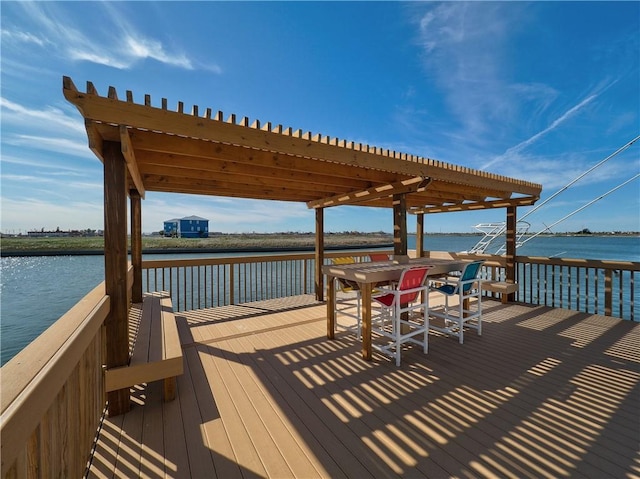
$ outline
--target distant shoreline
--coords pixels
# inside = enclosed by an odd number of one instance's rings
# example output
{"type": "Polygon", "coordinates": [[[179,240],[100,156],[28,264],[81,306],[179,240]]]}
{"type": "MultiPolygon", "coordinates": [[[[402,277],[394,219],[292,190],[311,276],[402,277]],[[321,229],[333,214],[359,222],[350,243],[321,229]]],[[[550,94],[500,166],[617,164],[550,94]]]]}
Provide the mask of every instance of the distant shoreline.
{"type": "MultiPolygon", "coordinates": [[[[144,236],[142,240],[142,254],[226,253],[233,253],[297,251],[313,251],[315,247],[315,234],[273,234],[251,234],[213,235],[208,238],[169,238],[144,236]]],[[[104,255],[104,237],[76,237],[30,238],[2,238],[0,257],[32,256],[104,255]]],[[[393,235],[381,233],[362,234],[327,234],[324,239],[325,249],[329,250],[344,249],[393,248],[393,235]]]]}
{"type": "MultiPolygon", "coordinates": [[[[202,248],[143,248],[142,254],[184,254],[207,253],[231,253],[292,252],[315,251],[315,246],[278,246],[264,247],[255,246],[251,247],[202,248]]],[[[75,256],[104,255],[104,250],[91,249],[83,250],[74,249],[72,250],[44,250],[0,251],[0,257],[54,256],[75,256]]],[[[364,249],[393,248],[393,243],[385,243],[383,244],[376,244],[354,245],[355,244],[325,246],[325,250],[364,249]]]]}
{"type": "MultiPolygon", "coordinates": [[[[143,254],[170,254],[280,252],[313,251],[315,247],[315,235],[311,233],[249,233],[245,234],[213,234],[208,238],[165,238],[158,236],[144,236],[142,240],[143,254]]],[[[104,255],[104,237],[52,237],[40,238],[18,237],[4,237],[0,246],[0,257],[41,256],[104,255]]],[[[393,248],[393,235],[385,233],[325,233],[324,244],[326,250],[393,248]]],[[[587,238],[602,237],[640,237],[640,233],[611,234],[597,233],[588,234],[578,233],[549,234],[539,234],[540,237],[583,237],[587,238]]],[[[483,236],[479,233],[425,233],[425,238],[443,236],[483,236]]],[[[409,233],[410,237],[415,237],[415,233],[409,233]]]]}

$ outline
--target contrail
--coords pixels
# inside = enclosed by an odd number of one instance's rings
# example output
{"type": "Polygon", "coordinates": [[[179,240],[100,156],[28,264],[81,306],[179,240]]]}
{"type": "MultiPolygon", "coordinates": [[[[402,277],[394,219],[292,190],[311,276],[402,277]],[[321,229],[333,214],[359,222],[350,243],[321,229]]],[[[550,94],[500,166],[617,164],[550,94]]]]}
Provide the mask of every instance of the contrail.
{"type": "Polygon", "coordinates": [[[576,112],[593,100],[597,95],[593,94],[571,108],[560,117],[553,121],[551,125],[515,146],[510,148],[503,154],[483,165],[480,169],[484,170],[494,164],[503,160],[512,154],[522,150],[523,149],[536,141],[542,136],[551,131],[557,127],[569,118],[576,112]]]}

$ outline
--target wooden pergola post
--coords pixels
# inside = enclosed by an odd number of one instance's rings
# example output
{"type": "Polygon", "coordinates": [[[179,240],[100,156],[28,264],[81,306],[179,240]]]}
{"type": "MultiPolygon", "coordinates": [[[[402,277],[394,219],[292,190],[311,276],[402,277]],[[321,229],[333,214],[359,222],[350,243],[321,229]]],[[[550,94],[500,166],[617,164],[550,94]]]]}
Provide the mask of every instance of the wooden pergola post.
{"type": "Polygon", "coordinates": [[[406,203],[406,198],[404,194],[399,194],[397,195],[393,195],[393,205],[394,227],[394,255],[407,255],[407,233],[406,210],[407,212],[406,203]]]}
{"type": "MultiPolygon", "coordinates": [[[[507,207],[506,224],[506,237],[505,241],[506,249],[506,254],[505,258],[506,262],[505,270],[506,274],[506,282],[511,283],[516,283],[516,262],[515,264],[517,234],[516,236],[517,209],[516,205],[507,207]]],[[[508,301],[515,301],[515,293],[508,294],[508,301]]]]}
{"type": "Polygon", "coordinates": [[[421,213],[417,215],[416,222],[416,256],[419,258],[423,257],[424,253],[424,214],[421,213]]]}
{"type": "Polygon", "coordinates": [[[324,208],[315,208],[315,227],[316,231],[315,236],[315,292],[317,301],[324,301],[324,279],[322,271],[322,267],[324,263],[324,208]]]}
{"type": "MultiPolygon", "coordinates": [[[[104,142],[103,147],[104,169],[104,240],[105,274],[105,292],[110,298],[110,312],[105,322],[106,328],[106,369],[127,365],[129,358],[129,338],[127,284],[127,204],[126,199],[127,167],[119,143],[104,142]]],[[[115,416],[130,410],[129,387],[107,393],[109,416],[115,416]]]]}
{"type": "Polygon", "coordinates": [[[130,190],[131,228],[131,259],[133,270],[132,303],[142,303],[142,237],[141,214],[141,196],[137,190],[130,190]]]}

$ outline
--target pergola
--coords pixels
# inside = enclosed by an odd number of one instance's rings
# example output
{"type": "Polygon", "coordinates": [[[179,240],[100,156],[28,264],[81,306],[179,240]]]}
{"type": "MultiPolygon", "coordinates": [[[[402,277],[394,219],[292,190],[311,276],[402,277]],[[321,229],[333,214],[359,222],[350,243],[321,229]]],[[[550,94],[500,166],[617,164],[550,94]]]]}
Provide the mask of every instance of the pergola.
{"type": "MultiPolygon", "coordinates": [[[[324,288],[321,268],[323,257],[324,208],[346,205],[394,208],[394,254],[407,254],[406,213],[417,214],[417,254],[422,255],[424,214],[497,208],[507,208],[507,279],[514,277],[516,208],[533,204],[540,197],[541,185],[345,140],[237,117],[233,113],[225,119],[222,112],[202,111],[195,105],[187,113],[180,101],[175,112],[169,109],[164,98],[160,107],[152,106],[150,96],[145,94],[143,103],[135,103],[129,90],[124,101],[118,98],[115,88],[110,87],[107,96],[100,96],[91,82],[87,82],[86,93],[79,91],[69,77],[63,77],[63,92],[66,99],[77,107],[84,119],[90,148],[104,164],[105,286],[112,305],[107,325],[107,368],[125,365],[128,359],[127,288],[128,250],[127,241],[128,219],[127,196],[130,200],[132,265],[134,272],[133,301],[140,301],[142,294],[141,200],[150,191],[301,202],[316,212],[316,296],[322,301],[324,288]]],[[[109,392],[109,403],[128,402],[129,390],[109,392]]]]}

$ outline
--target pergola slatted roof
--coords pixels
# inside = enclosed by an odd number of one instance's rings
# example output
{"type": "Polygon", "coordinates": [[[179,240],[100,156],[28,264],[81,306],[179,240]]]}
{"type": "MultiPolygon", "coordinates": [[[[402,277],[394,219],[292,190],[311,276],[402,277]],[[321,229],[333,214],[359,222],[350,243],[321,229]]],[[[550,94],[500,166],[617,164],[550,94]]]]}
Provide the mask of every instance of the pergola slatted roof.
{"type": "Polygon", "coordinates": [[[144,197],[145,191],[152,191],[303,202],[311,209],[347,204],[392,208],[392,195],[404,193],[408,212],[426,213],[527,205],[533,204],[540,196],[540,185],[499,175],[326,136],[257,121],[251,122],[245,117],[238,121],[233,113],[224,121],[221,111],[213,115],[209,107],[201,117],[196,105],[190,113],[185,113],[183,103],[179,102],[177,112],[167,109],[167,99],[162,99],[160,108],[151,106],[151,96],[145,95],[143,104],[134,103],[132,92],[126,91],[126,100],[119,100],[115,88],[110,87],[106,97],[100,96],[91,82],[87,83],[86,93],[79,92],[69,77],[63,77],[63,92],[66,99],[76,106],[84,117],[90,147],[102,160],[103,142],[118,142],[128,167],[129,185],[144,197]]]}

